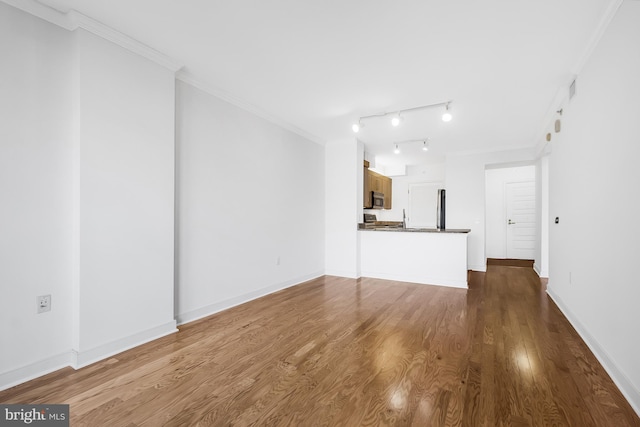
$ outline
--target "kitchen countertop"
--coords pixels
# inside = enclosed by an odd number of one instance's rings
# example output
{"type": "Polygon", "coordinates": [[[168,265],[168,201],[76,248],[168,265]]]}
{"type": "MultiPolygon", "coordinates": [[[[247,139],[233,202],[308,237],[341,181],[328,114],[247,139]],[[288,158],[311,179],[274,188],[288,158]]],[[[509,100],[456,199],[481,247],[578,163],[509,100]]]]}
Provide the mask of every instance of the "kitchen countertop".
{"type": "Polygon", "coordinates": [[[390,227],[382,227],[366,228],[359,224],[358,229],[362,231],[373,231],[396,232],[409,232],[414,233],[418,232],[425,233],[468,233],[472,230],[468,229],[444,229],[444,230],[433,228],[412,228],[390,227]]]}

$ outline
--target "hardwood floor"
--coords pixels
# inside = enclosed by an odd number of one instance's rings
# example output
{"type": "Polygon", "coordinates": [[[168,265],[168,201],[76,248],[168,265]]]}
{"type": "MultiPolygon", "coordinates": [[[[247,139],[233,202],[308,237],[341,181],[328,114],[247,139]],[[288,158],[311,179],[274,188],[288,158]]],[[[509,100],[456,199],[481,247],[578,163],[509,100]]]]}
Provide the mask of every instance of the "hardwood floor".
{"type": "Polygon", "coordinates": [[[380,426],[640,426],[640,420],[570,325],[540,288],[540,281],[531,268],[489,266],[487,273],[471,273],[470,290],[402,283],[371,279],[320,278],[180,327],[181,331],[80,370],[64,369],[0,393],[1,403],[70,403],[72,426],[188,426],[192,425],[237,426],[380,426]]]}
{"type": "Polygon", "coordinates": [[[517,259],[503,258],[487,258],[487,265],[502,266],[526,267],[533,268],[534,264],[534,260],[517,259]]]}

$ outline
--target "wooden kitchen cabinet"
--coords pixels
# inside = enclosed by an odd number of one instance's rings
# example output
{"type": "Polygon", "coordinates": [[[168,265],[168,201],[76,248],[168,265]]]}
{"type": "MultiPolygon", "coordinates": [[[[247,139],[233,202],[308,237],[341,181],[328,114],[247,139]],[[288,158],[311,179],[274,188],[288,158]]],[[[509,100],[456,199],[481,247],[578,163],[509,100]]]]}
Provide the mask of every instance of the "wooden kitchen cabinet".
{"type": "Polygon", "coordinates": [[[392,179],[377,173],[368,169],[367,164],[365,162],[363,182],[363,208],[372,208],[371,191],[378,192],[384,194],[384,209],[392,209],[392,179]]]}
{"type": "Polygon", "coordinates": [[[387,177],[383,177],[382,184],[382,192],[384,195],[384,209],[391,209],[392,207],[392,182],[391,178],[387,177]]]}
{"type": "Polygon", "coordinates": [[[382,176],[372,171],[369,172],[370,176],[370,183],[371,191],[382,193],[383,193],[383,181],[382,176]]]}
{"type": "Polygon", "coordinates": [[[368,168],[368,162],[365,161],[364,173],[363,180],[363,206],[366,210],[366,208],[372,208],[371,190],[372,191],[371,187],[370,176],[370,172],[368,168]]]}

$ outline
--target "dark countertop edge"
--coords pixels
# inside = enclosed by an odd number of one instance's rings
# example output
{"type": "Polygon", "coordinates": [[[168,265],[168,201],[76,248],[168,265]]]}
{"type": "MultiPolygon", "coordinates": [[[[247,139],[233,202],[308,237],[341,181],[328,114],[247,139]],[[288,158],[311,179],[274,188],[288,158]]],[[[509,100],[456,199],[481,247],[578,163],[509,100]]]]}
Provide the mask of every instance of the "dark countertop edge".
{"type": "Polygon", "coordinates": [[[395,228],[391,227],[387,228],[382,227],[380,228],[359,228],[358,231],[369,231],[388,232],[417,233],[459,233],[468,233],[472,230],[468,229],[443,229],[445,230],[427,228],[411,229],[395,228]]]}

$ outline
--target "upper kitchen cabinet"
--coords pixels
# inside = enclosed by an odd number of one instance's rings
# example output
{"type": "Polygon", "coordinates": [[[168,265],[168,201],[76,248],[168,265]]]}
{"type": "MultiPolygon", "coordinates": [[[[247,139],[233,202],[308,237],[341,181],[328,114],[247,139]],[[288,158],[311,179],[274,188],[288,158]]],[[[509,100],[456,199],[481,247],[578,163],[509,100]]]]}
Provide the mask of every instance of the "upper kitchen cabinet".
{"type": "Polygon", "coordinates": [[[383,176],[376,173],[372,171],[369,171],[370,187],[371,191],[382,193],[383,193],[383,176]]]}
{"type": "Polygon", "coordinates": [[[388,177],[382,176],[382,192],[384,195],[384,209],[391,209],[392,207],[392,179],[388,177]]]}
{"type": "Polygon", "coordinates": [[[372,191],[369,176],[369,162],[365,160],[363,172],[364,172],[363,179],[363,206],[366,210],[366,208],[372,208],[372,204],[371,191],[372,191]]]}
{"type": "Polygon", "coordinates": [[[392,179],[383,175],[377,173],[368,169],[369,164],[366,160],[364,163],[363,196],[363,207],[369,209],[373,207],[372,202],[371,192],[376,192],[384,194],[384,209],[392,209],[392,179]]]}

